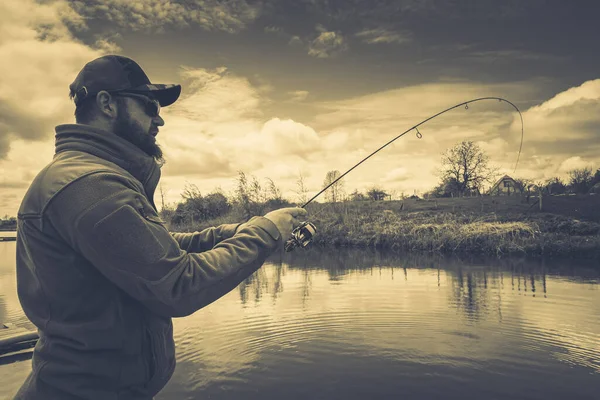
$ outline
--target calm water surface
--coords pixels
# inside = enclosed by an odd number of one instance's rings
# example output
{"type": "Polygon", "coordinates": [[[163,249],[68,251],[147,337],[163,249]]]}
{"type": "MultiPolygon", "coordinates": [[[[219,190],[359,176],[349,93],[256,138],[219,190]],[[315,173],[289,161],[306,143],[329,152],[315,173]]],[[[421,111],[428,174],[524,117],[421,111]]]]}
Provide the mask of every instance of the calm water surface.
{"type": "MultiPolygon", "coordinates": [[[[174,319],[178,364],[172,379],[156,399],[435,399],[600,399],[600,266],[575,262],[473,261],[443,258],[404,257],[364,251],[334,250],[325,252],[314,250],[275,257],[242,285],[216,302],[188,317],[174,319]]],[[[0,321],[27,324],[15,292],[15,242],[0,243],[0,321]]],[[[0,398],[11,398],[30,370],[30,358],[0,365],[0,398]]]]}

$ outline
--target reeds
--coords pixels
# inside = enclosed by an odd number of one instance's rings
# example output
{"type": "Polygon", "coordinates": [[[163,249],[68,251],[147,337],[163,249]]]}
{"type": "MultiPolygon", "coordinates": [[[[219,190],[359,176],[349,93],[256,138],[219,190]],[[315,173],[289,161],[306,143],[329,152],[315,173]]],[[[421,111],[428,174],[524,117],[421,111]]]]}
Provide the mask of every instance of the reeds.
{"type": "MultiPolygon", "coordinates": [[[[384,209],[385,203],[379,202],[374,207],[349,202],[332,205],[314,204],[309,211],[309,220],[316,225],[317,231],[313,243],[318,246],[359,247],[429,253],[487,255],[501,256],[512,255],[541,256],[549,255],[558,256],[600,257],[600,223],[578,220],[571,217],[540,213],[529,215],[507,211],[503,213],[463,211],[457,212],[428,210],[407,212],[396,209],[384,209]]],[[[223,223],[238,222],[233,214],[195,226],[197,230],[223,223]]]]}
{"type": "Polygon", "coordinates": [[[550,222],[544,215],[525,218],[519,215],[509,215],[458,213],[438,213],[424,212],[402,213],[390,210],[380,210],[371,212],[360,213],[354,212],[323,212],[313,220],[319,230],[314,240],[316,244],[323,246],[366,247],[397,250],[442,253],[493,255],[497,256],[510,255],[543,255],[594,256],[600,254],[600,224],[589,222],[581,222],[565,217],[552,216],[550,222]]]}

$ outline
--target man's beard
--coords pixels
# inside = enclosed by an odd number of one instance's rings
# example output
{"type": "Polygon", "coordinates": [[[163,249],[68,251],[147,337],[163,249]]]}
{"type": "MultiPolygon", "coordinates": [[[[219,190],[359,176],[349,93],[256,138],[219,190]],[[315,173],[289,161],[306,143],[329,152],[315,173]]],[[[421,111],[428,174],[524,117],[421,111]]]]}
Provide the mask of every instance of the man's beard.
{"type": "Polygon", "coordinates": [[[153,157],[160,166],[164,165],[165,161],[163,157],[162,150],[156,142],[154,137],[142,128],[136,121],[132,119],[125,113],[120,113],[117,117],[114,127],[114,133],[133,144],[142,150],[148,155],[153,157]]]}

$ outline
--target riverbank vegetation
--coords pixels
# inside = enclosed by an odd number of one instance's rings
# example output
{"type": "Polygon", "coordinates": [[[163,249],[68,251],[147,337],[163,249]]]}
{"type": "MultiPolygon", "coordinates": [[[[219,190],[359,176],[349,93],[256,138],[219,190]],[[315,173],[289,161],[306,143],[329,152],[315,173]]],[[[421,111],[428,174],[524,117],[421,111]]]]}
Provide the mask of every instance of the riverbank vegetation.
{"type": "MultiPolygon", "coordinates": [[[[380,249],[449,254],[463,253],[502,256],[510,255],[592,257],[600,257],[600,168],[594,172],[591,167],[569,170],[567,183],[556,176],[544,182],[499,175],[496,168],[488,164],[489,157],[474,142],[462,141],[442,154],[439,184],[428,192],[420,194],[394,196],[382,187],[374,186],[365,191],[347,192],[339,171],[327,171],[322,188],[329,187],[318,200],[306,206],[310,219],[318,228],[313,244],[317,246],[366,247],[380,249]]],[[[182,196],[182,202],[172,207],[163,207],[162,215],[172,231],[191,231],[221,224],[242,222],[255,215],[262,215],[276,208],[306,203],[309,197],[303,176],[298,176],[296,196],[293,202],[283,197],[280,190],[271,179],[261,182],[258,178],[239,172],[235,191],[228,195],[219,190],[203,196],[195,186],[188,186],[182,196]]]]}
{"type": "MultiPolygon", "coordinates": [[[[315,202],[308,205],[309,219],[318,228],[312,246],[356,247],[445,254],[473,254],[501,256],[515,255],[542,256],[599,257],[600,253],[600,195],[571,193],[551,196],[547,191],[541,190],[537,194],[524,191],[508,196],[471,195],[466,197],[431,197],[426,200],[415,195],[397,200],[383,200],[380,189],[373,189],[358,196],[346,196],[342,201],[319,203],[315,202]]],[[[235,193],[228,196],[219,190],[203,196],[195,186],[188,186],[183,195],[183,201],[175,207],[165,207],[161,214],[172,231],[194,231],[221,224],[242,222],[254,215],[262,215],[276,208],[295,205],[281,196],[281,192],[271,180],[261,183],[257,178],[240,173],[235,193]]]]}
{"type": "MultiPolygon", "coordinates": [[[[492,255],[496,256],[517,255],[542,256],[599,257],[600,253],[600,224],[594,221],[575,218],[571,215],[554,214],[530,209],[518,196],[491,204],[482,201],[466,204],[460,199],[452,199],[443,206],[433,204],[414,207],[417,200],[410,200],[403,202],[385,202],[386,208],[373,208],[365,204],[354,204],[342,205],[332,212],[326,211],[311,219],[320,229],[314,243],[321,245],[345,246],[452,254],[492,255]],[[478,207],[468,207],[479,202],[478,207]]],[[[574,206],[582,200],[573,198],[569,201],[574,206]]],[[[593,198],[597,207],[600,199],[593,198]]]]}
{"type": "Polygon", "coordinates": [[[17,227],[17,221],[16,217],[10,217],[7,215],[5,215],[4,218],[0,218],[0,231],[15,231],[17,227]]]}

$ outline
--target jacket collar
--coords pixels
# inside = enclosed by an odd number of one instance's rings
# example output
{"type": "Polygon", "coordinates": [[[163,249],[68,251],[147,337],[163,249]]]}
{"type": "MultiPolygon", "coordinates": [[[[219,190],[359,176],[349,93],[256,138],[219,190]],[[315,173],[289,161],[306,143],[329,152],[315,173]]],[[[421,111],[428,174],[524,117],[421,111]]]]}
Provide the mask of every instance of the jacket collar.
{"type": "Polygon", "coordinates": [[[80,151],[88,153],[113,163],[124,169],[141,182],[151,203],[155,208],[153,198],[156,187],[160,178],[160,168],[154,159],[136,146],[124,139],[110,132],[89,125],[79,124],[64,124],[56,127],[55,156],[64,151],[80,151]]]}

